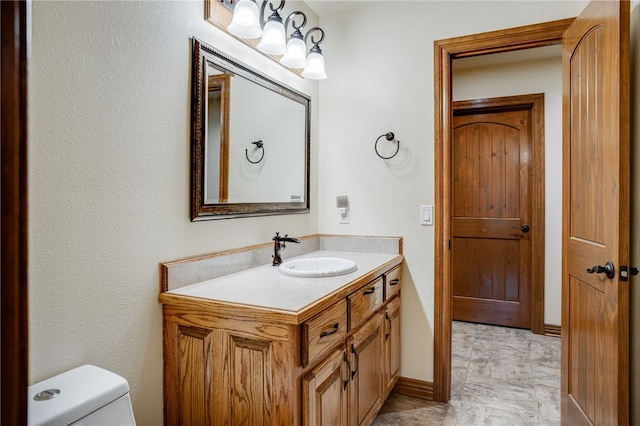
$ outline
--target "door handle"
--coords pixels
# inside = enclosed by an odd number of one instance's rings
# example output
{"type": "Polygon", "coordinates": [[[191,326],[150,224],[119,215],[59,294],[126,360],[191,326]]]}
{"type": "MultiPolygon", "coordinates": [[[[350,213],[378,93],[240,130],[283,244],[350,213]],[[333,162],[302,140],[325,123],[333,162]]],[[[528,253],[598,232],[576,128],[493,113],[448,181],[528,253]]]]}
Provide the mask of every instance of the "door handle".
{"type": "Polygon", "coordinates": [[[351,369],[351,365],[349,361],[348,357],[346,353],[346,347],[343,353],[343,362],[345,362],[347,366],[347,379],[343,381],[343,390],[346,390],[350,379],[351,369]]]}
{"type": "Polygon", "coordinates": [[[530,228],[528,224],[525,224],[520,227],[521,231],[525,233],[529,232],[530,228]]]}
{"type": "Polygon", "coordinates": [[[339,323],[335,323],[331,328],[330,330],[326,330],[324,331],[320,334],[320,338],[321,338],[335,334],[339,329],[339,323]]]}
{"type": "Polygon", "coordinates": [[[392,325],[392,323],[389,315],[387,311],[385,314],[385,318],[389,325],[389,330],[386,334],[385,332],[385,341],[387,341],[391,333],[392,325]]]}
{"type": "Polygon", "coordinates": [[[594,273],[605,273],[607,277],[607,278],[611,279],[614,278],[615,274],[615,268],[612,262],[608,261],[607,261],[604,267],[602,266],[597,265],[587,269],[586,271],[591,274],[594,273]]]}
{"type": "Polygon", "coordinates": [[[355,369],[352,369],[351,372],[351,380],[353,380],[359,369],[359,355],[356,350],[353,343],[351,345],[351,353],[355,355],[355,369]]]}

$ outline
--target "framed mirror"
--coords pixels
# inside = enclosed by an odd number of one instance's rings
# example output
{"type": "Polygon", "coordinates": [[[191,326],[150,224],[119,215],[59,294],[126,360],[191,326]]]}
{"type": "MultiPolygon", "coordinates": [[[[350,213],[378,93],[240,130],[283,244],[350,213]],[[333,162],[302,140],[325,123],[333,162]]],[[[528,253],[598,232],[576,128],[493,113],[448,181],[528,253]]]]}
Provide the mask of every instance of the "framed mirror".
{"type": "Polygon", "coordinates": [[[310,163],[310,97],[276,81],[193,37],[192,86],[191,189],[191,220],[195,221],[280,214],[305,213],[310,212],[309,193],[310,163]]]}

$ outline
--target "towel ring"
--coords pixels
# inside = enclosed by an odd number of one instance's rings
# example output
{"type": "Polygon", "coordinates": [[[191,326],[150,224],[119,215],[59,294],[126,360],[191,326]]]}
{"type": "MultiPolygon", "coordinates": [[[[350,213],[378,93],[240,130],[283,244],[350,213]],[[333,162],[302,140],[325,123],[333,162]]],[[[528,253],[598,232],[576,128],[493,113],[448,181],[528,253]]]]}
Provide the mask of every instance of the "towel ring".
{"type": "Polygon", "coordinates": [[[255,164],[259,163],[263,160],[265,152],[264,149],[264,145],[262,140],[258,140],[251,143],[255,145],[256,145],[256,149],[262,149],[262,154],[260,158],[256,161],[253,161],[249,158],[248,153],[248,149],[245,149],[245,155],[247,159],[250,163],[255,164]]]}
{"type": "Polygon", "coordinates": [[[385,159],[390,159],[394,157],[398,154],[400,146],[400,142],[398,139],[397,144],[397,148],[395,152],[395,153],[390,156],[386,157],[381,155],[378,150],[377,147],[379,141],[383,136],[387,141],[391,141],[394,140],[395,136],[393,132],[389,132],[387,133],[379,136],[376,141],[374,146],[376,153],[380,158],[385,159]]]}

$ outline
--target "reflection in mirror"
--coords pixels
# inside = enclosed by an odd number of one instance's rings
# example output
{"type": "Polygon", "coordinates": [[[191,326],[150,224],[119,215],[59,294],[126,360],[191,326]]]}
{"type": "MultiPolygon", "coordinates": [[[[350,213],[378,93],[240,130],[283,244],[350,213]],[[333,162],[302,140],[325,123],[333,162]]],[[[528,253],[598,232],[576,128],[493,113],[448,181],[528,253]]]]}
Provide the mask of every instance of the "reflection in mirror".
{"type": "Polygon", "coordinates": [[[207,67],[208,73],[208,92],[206,129],[207,141],[205,145],[206,158],[205,177],[205,204],[227,202],[228,174],[228,164],[227,157],[229,138],[228,125],[229,109],[230,75],[218,72],[211,67],[207,67]]]}
{"type": "Polygon", "coordinates": [[[310,98],[273,80],[206,45],[193,38],[194,50],[192,91],[192,221],[235,217],[309,212],[309,148],[310,98]]]}

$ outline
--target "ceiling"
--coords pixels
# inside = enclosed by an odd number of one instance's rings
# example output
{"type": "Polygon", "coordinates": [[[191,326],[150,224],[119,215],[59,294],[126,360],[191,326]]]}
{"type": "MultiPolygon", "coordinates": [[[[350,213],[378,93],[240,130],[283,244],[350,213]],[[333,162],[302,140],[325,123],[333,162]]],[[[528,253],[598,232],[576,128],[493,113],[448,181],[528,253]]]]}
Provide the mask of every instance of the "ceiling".
{"type": "Polygon", "coordinates": [[[365,2],[365,0],[352,0],[348,1],[340,0],[306,0],[305,3],[320,17],[322,17],[348,10],[361,6],[361,4],[365,2]]]}
{"type": "MultiPolygon", "coordinates": [[[[493,54],[467,58],[455,59],[454,66],[457,70],[495,65],[532,60],[536,60],[548,58],[561,58],[562,50],[560,45],[555,45],[546,47],[503,53],[493,54]]],[[[321,18],[363,6],[367,3],[376,0],[305,0],[306,4],[321,18]]]]}

